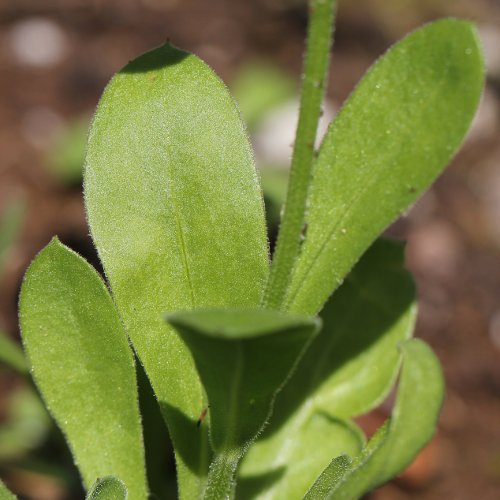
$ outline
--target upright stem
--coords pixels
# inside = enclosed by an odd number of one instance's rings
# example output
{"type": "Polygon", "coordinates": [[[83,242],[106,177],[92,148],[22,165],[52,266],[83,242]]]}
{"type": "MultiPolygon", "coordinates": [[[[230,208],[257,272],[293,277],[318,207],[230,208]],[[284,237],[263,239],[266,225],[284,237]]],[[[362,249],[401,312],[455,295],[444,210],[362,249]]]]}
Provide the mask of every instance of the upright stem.
{"type": "Polygon", "coordinates": [[[285,300],[285,295],[299,251],[301,235],[305,219],[306,204],[311,175],[318,124],[326,86],[336,0],[309,0],[310,15],[301,94],[299,118],[294,146],[286,201],[284,211],[272,264],[270,276],[264,299],[264,306],[273,309],[281,309],[285,300]]]}

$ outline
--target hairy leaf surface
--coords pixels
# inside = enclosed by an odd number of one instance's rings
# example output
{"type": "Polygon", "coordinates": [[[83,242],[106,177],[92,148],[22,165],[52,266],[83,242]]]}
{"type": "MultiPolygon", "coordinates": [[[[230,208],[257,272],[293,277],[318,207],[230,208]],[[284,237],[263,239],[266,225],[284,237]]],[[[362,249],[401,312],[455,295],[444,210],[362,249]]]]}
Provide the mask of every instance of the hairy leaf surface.
{"type": "Polygon", "coordinates": [[[335,425],[322,435],[318,432],[317,439],[308,438],[308,430],[313,414],[334,415],[336,419],[359,415],[380,404],[394,383],[400,364],[401,355],[397,347],[398,343],[410,337],[414,327],[416,311],[414,286],[410,274],[403,269],[404,251],[402,244],[388,240],[377,240],[350,274],[343,285],[329,301],[322,312],[323,328],[306,352],[293,376],[278,396],[270,423],[259,440],[253,444],[242,462],[241,475],[255,475],[264,471],[286,468],[279,482],[275,481],[266,492],[265,498],[285,498],[287,488],[293,488],[299,479],[305,486],[304,494],[332,458],[343,453],[356,457],[358,450],[342,437],[352,440],[351,435],[335,425]],[[299,475],[293,472],[305,462],[309,462],[308,470],[299,475]],[[327,454],[332,447],[339,452],[327,454]]]}
{"type": "Polygon", "coordinates": [[[181,497],[193,498],[200,494],[208,467],[209,453],[206,433],[196,428],[197,418],[207,403],[188,349],[162,318],[163,312],[208,307],[245,307],[259,305],[268,273],[268,249],[262,198],[245,129],[236,107],[223,84],[201,60],[167,44],[137,58],[113,78],[102,97],[90,132],[85,171],[85,199],[90,227],[117,304],[130,336],[149,377],[167,421],[177,454],[181,497]]]}
{"type": "MultiPolygon", "coordinates": [[[[409,465],[419,451],[433,436],[443,399],[444,383],[438,360],[430,348],[422,340],[414,339],[402,344],[404,360],[396,403],[391,420],[372,438],[361,455],[353,461],[348,470],[340,480],[336,477],[327,496],[319,496],[309,495],[309,500],[330,498],[334,500],[350,500],[359,498],[365,493],[392,478],[409,465]]],[[[322,483],[322,490],[324,493],[324,478],[320,477],[317,482],[322,483]]],[[[332,471],[327,469],[323,474],[330,475],[332,471]]]]}
{"type": "Polygon", "coordinates": [[[142,436],[138,405],[137,385],[133,355],[126,335],[108,290],[97,272],[82,258],[54,239],[35,259],[27,271],[20,294],[20,321],[23,339],[36,383],[50,411],[67,438],[86,487],[90,487],[95,478],[107,475],[115,475],[125,478],[131,500],[143,500],[147,494],[142,436]]]}
{"type": "Polygon", "coordinates": [[[333,122],[323,142],[314,169],[310,188],[306,238],[292,278],[286,302],[288,311],[303,314],[316,314],[365,250],[381,232],[413,203],[449,162],[462,141],[476,110],[484,82],[483,60],[474,26],[467,21],[441,20],[430,24],[414,32],[390,49],[367,73],[333,122]]]}
{"type": "Polygon", "coordinates": [[[303,359],[295,375],[283,392],[283,404],[291,404],[299,398],[314,398],[316,406],[339,417],[356,416],[367,412],[382,402],[394,384],[399,368],[401,355],[397,347],[398,343],[411,337],[416,319],[415,289],[411,275],[404,268],[404,246],[398,242],[386,240],[377,240],[348,276],[343,286],[329,301],[322,312],[323,328],[303,359]]]}
{"type": "Polygon", "coordinates": [[[16,496],[11,493],[1,480],[0,481],[0,500],[15,500],[16,496]]]}
{"type": "Polygon", "coordinates": [[[322,500],[327,499],[332,488],[332,485],[337,483],[340,481],[347,471],[352,462],[349,456],[345,455],[340,455],[331,461],[329,465],[308,491],[304,497],[304,500],[322,500]]]}
{"type": "Polygon", "coordinates": [[[119,479],[113,476],[108,476],[106,477],[97,479],[93,485],[87,496],[87,500],[127,500],[128,496],[128,492],[124,483],[119,479]]]}
{"type": "Polygon", "coordinates": [[[301,415],[296,414],[289,424],[283,427],[278,431],[266,436],[252,447],[244,458],[239,473],[237,498],[248,499],[255,498],[257,479],[261,477],[258,498],[262,500],[289,498],[302,498],[319,475],[331,461],[331,457],[341,455],[356,456],[363,448],[365,441],[362,431],[353,424],[331,416],[327,413],[319,410],[312,413],[309,407],[304,407],[301,415]],[[274,481],[267,481],[268,473],[282,471],[274,481]]]}
{"type": "MultiPolygon", "coordinates": [[[[192,352],[200,376],[206,390],[210,407],[210,439],[216,455],[213,467],[221,469],[221,476],[227,475],[220,483],[221,490],[215,489],[207,492],[210,497],[221,498],[228,493],[225,489],[235,470],[236,465],[251,441],[256,437],[269,417],[276,393],[281,388],[314,335],[318,332],[320,324],[318,319],[290,316],[267,310],[209,310],[170,314],[167,319],[178,331],[192,352]]],[[[209,479],[209,489],[213,486],[209,479]]]]}

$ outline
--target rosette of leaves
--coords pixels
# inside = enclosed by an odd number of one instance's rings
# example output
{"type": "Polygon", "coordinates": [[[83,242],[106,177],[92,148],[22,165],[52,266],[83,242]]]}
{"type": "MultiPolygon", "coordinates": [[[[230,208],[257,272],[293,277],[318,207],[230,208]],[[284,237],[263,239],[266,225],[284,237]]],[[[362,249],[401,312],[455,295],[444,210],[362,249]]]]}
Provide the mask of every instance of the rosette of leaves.
{"type": "Polygon", "coordinates": [[[445,167],[459,147],[475,112],[483,85],[483,62],[474,27],[468,22],[447,19],[424,26],[398,43],[374,64],[338,113],[315,156],[312,146],[324,91],[334,2],[313,1],[300,118],[287,203],[275,258],[270,263],[261,190],[244,124],[224,84],[199,58],[166,44],[133,60],[111,80],[101,99],[90,130],[85,169],[85,200],[91,233],[106,274],[106,282],[84,260],[55,239],[37,256],[26,275],[20,299],[21,328],[33,375],[47,405],[66,436],[91,499],[104,494],[143,500],[148,493],[133,351],[148,375],[175,449],[179,498],[357,498],[400,472],[433,435],[442,399],[443,381],[438,362],[424,342],[411,339],[416,314],[415,295],[410,275],[403,268],[403,248],[399,244],[378,239],[383,230],[411,205],[445,167]],[[393,415],[369,442],[351,419],[382,403],[400,376],[393,415]],[[308,225],[303,241],[289,229],[308,225]],[[288,210],[300,217],[287,224],[288,210]]]}

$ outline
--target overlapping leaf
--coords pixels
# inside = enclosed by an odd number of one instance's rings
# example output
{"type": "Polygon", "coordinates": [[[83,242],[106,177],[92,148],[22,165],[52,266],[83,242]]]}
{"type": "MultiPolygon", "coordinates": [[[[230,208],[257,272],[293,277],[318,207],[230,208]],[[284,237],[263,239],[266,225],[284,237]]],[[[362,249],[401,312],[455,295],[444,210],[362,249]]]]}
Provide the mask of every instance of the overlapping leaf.
{"type": "Polygon", "coordinates": [[[398,343],[411,337],[416,319],[415,289],[411,275],[404,268],[404,246],[398,242],[382,239],[375,242],[348,276],[343,286],[329,301],[322,312],[323,330],[308,351],[295,376],[283,394],[283,404],[287,398],[289,405],[300,398],[313,398],[319,407],[339,417],[349,417],[364,414],[381,403],[394,383],[399,367],[401,355],[397,348],[398,343]]]}
{"type": "Polygon", "coordinates": [[[417,339],[413,339],[402,344],[404,360],[396,404],[391,419],[371,440],[362,454],[353,461],[344,474],[339,470],[335,461],[325,470],[308,493],[307,500],[322,500],[330,498],[334,500],[350,500],[359,498],[366,492],[378,486],[396,475],[409,465],[419,451],[433,436],[442,403],[444,390],[444,382],[439,362],[429,347],[423,342],[417,339]],[[330,479],[330,487],[328,490],[327,483],[330,479]]]}
{"type": "Polygon", "coordinates": [[[205,498],[224,498],[229,494],[232,478],[239,460],[250,443],[261,430],[269,416],[276,393],[281,388],[307,346],[319,328],[319,320],[286,315],[277,312],[262,310],[231,310],[198,311],[168,315],[168,320],[178,331],[192,352],[200,376],[206,390],[210,407],[210,440],[215,451],[215,458],[212,465],[205,498]]]}
{"type": "Polygon", "coordinates": [[[364,256],[335,295],[330,299],[322,313],[323,328],[302,359],[297,370],[278,397],[270,425],[259,440],[251,447],[242,464],[241,477],[260,474],[267,470],[285,469],[279,478],[261,495],[266,498],[285,498],[300,481],[306,487],[299,490],[304,494],[333,456],[344,453],[354,457],[357,453],[351,435],[340,428],[338,423],[328,426],[325,420],[324,433],[315,439],[308,435],[311,418],[316,415],[347,417],[363,414],[380,403],[393,385],[400,363],[400,354],[396,345],[412,335],[416,314],[414,286],[410,274],[403,269],[404,252],[401,243],[379,239],[364,256]],[[309,467],[299,475],[295,471],[306,463],[309,467]],[[338,453],[327,454],[329,447],[336,447],[338,453]]]}
{"type": "Polygon", "coordinates": [[[104,93],[91,128],[85,170],[85,199],[91,231],[112,288],[115,299],[131,338],[151,381],[167,421],[177,454],[181,497],[193,498],[200,494],[208,466],[209,452],[205,432],[196,428],[197,418],[207,403],[188,349],[162,319],[163,312],[208,307],[245,307],[259,305],[268,271],[268,252],[262,199],[245,130],[237,110],[224,85],[204,63],[195,57],[167,44],[134,60],[115,76],[104,93]]]}
{"type": "Polygon", "coordinates": [[[419,29],[391,48],[367,73],[332,124],[322,144],[313,174],[307,218],[307,235],[294,272],[286,301],[288,310],[297,313],[316,314],[334,289],[338,287],[354,264],[377,236],[416,200],[448,163],[462,141],[476,110],[484,82],[483,60],[475,30],[470,22],[443,19],[419,29]]]}
{"type": "Polygon", "coordinates": [[[20,296],[20,321],[23,338],[35,381],[50,411],[66,436],[87,489],[97,476],[116,475],[125,478],[131,500],[143,500],[147,495],[142,437],[138,406],[137,387],[133,355],[127,337],[107,288],[101,278],[85,260],[54,239],[35,259],[26,273],[20,296]]]}
{"type": "Polygon", "coordinates": [[[343,421],[319,410],[315,411],[306,406],[302,410],[302,414],[295,414],[288,424],[265,438],[250,449],[242,464],[238,479],[237,498],[249,500],[257,496],[261,500],[288,498],[301,498],[307,492],[318,476],[330,462],[332,457],[341,455],[356,456],[361,450],[364,444],[364,435],[354,424],[343,421]],[[271,473],[275,473],[275,477],[268,479],[271,473]]]}

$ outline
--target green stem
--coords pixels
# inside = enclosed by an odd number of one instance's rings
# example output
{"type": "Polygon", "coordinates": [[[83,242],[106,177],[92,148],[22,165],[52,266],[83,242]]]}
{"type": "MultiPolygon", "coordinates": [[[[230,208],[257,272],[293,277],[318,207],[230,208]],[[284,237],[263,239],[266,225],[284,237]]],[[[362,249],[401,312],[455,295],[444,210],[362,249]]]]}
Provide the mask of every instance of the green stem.
{"type": "Polygon", "coordinates": [[[321,113],[321,107],[326,87],[336,0],[309,0],[310,17],[304,67],[299,117],[285,207],[272,264],[270,276],[264,299],[264,307],[282,310],[288,285],[300,248],[300,241],[305,219],[306,204],[311,175],[318,124],[321,113]]]}

